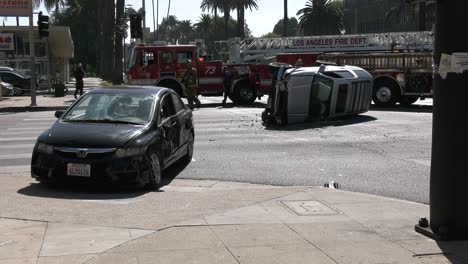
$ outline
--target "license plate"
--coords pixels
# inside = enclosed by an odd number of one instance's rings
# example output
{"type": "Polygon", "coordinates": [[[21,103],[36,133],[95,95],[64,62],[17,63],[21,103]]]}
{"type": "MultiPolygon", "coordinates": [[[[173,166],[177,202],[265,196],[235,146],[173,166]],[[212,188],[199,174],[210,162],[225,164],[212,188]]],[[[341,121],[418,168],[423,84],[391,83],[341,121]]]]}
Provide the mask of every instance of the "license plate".
{"type": "Polygon", "coordinates": [[[68,163],[67,166],[67,175],[70,176],[91,177],[91,165],[87,164],[80,164],[68,163]]]}

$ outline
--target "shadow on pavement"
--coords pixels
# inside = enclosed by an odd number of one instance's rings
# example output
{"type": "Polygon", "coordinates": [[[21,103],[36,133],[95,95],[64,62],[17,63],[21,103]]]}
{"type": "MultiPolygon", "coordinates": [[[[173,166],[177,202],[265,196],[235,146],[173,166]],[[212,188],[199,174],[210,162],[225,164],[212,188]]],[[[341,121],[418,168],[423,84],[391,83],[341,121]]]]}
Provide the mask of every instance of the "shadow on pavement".
{"type": "Polygon", "coordinates": [[[356,116],[349,116],[331,120],[326,121],[314,122],[308,122],[281,126],[275,125],[265,127],[266,130],[295,131],[311,129],[330,127],[337,127],[350,125],[362,123],[369,122],[377,120],[377,118],[365,115],[358,115],[356,116]]]}
{"type": "Polygon", "coordinates": [[[468,241],[437,241],[437,245],[443,253],[443,254],[450,262],[451,263],[457,264],[468,263],[468,241]]]}
{"type": "MultiPolygon", "coordinates": [[[[140,184],[112,184],[98,183],[90,181],[74,179],[68,182],[63,182],[52,184],[47,184],[33,183],[28,186],[18,190],[18,193],[24,195],[29,196],[60,199],[81,200],[118,200],[136,198],[142,196],[152,191],[144,190],[140,184]]],[[[163,171],[163,180],[162,185],[164,186],[168,185],[187,167],[189,163],[177,162],[163,171]]],[[[163,192],[161,189],[155,192],[163,192]]]]}
{"type": "Polygon", "coordinates": [[[380,111],[401,112],[415,112],[428,113],[432,113],[433,111],[433,106],[429,105],[414,105],[406,106],[398,105],[387,107],[372,105],[371,104],[370,110],[373,111],[380,111]]]}
{"type": "Polygon", "coordinates": [[[266,104],[264,103],[256,102],[252,104],[248,105],[241,105],[232,103],[228,103],[223,107],[222,103],[221,102],[219,103],[202,103],[200,106],[200,108],[223,108],[227,109],[232,108],[265,108],[266,106],[266,104]]]}

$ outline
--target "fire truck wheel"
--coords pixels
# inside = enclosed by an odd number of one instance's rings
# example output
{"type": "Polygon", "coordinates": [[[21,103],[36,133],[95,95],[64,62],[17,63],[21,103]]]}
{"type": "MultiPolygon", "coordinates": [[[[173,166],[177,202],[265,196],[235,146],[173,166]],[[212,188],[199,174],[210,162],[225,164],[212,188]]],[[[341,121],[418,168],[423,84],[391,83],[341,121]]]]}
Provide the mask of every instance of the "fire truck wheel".
{"type": "Polygon", "coordinates": [[[408,106],[416,102],[419,98],[418,96],[403,96],[399,101],[400,104],[406,106],[408,106]]]}
{"type": "Polygon", "coordinates": [[[237,103],[246,105],[248,104],[252,104],[256,99],[256,92],[252,89],[246,85],[238,85],[235,90],[235,96],[237,99],[237,103]]]}
{"type": "Polygon", "coordinates": [[[399,90],[399,87],[393,82],[389,80],[379,80],[381,81],[377,81],[374,85],[373,94],[373,100],[376,105],[381,106],[391,106],[395,105],[401,96],[401,94],[399,90]]]}

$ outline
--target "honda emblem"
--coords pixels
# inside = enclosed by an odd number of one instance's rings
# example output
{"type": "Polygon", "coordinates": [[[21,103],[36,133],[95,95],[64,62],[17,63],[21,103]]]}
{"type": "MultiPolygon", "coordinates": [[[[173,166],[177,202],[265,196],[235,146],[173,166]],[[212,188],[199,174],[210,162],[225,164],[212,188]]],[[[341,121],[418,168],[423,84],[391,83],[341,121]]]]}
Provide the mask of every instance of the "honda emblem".
{"type": "Polygon", "coordinates": [[[86,150],[78,150],[76,153],[76,154],[78,158],[82,158],[82,159],[86,157],[88,153],[86,150]]]}

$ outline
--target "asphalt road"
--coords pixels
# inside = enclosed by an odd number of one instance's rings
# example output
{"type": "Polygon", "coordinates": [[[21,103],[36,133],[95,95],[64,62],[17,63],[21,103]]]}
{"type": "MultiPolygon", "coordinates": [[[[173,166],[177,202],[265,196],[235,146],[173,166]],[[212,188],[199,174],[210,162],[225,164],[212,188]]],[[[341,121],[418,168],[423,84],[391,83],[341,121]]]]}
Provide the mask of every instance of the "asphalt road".
{"type": "MultiPolygon", "coordinates": [[[[417,103],[413,107],[373,108],[368,113],[352,118],[316,124],[304,124],[270,129],[266,129],[261,123],[260,115],[265,105],[259,104],[245,108],[235,107],[221,108],[219,104],[223,98],[202,98],[203,107],[195,111],[196,134],[194,158],[191,164],[178,174],[176,178],[212,179],[278,185],[322,185],[330,181],[337,182],[340,189],[380,195],[418,202],[429,203],[429,184],[432,118],[432,99],[417,103]]],[[[3,114],[0,115],[0,183],[2,172],[28,171],[32,147],[37,136],[54,122],[53,112],[3,114]]]]}

